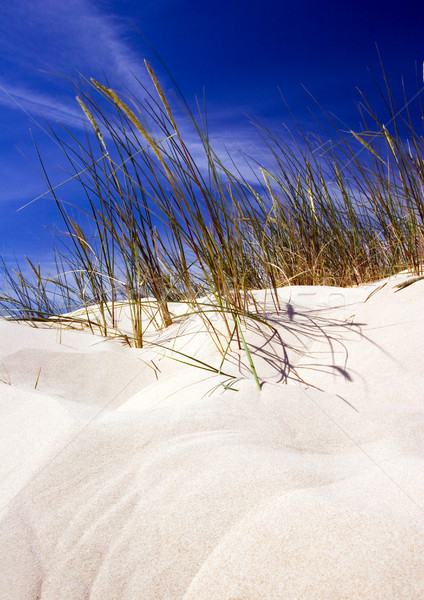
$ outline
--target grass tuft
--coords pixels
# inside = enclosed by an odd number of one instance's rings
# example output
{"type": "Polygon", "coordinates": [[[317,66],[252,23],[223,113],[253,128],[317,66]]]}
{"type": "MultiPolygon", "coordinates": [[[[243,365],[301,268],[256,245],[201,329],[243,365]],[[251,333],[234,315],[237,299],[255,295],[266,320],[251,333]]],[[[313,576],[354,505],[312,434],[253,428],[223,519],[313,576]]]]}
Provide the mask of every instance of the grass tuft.
{"type": "Polygon", "coordinates": [[[95,136],[95,144],[88,133],[85,145],[64,128],[62,138],[51,127],[50,132],[64,153],[72,179],[78,182],[85,197],[84,206],[66,205],[57,194],[58,185],[51,185],[46,166],[36,147],[48,190],[52,194],[65,231],[63,249],[56,253],[56,271],[48,276],[28,257],[25,269],[1,262],[0,310],[6,318],[31,322],[52,321],[73,324],[85,323],[93,332],[119,336],[138,349],[147,343],[146,332],[154,323],[157,328],[169,328],[175,320],[169,305],[175,301],[185,302],[189,313],[199,315],[223,359],[218,369],[181,354],[178,359],[220,375],[232,343],[244,349],[256,386],[261,386],[243,331],[249,320],[259,319],[251,290],[268,288],[279,311],[277,288],[288,284],[349,286],[377,280],[408,268],[417,279],[423,276],[424,234],[424,165],[423,138],[415,129],[409,110],[399,112],[387,87],[389,125],[383,124],[363,97],[362,130],[342,132],[325,112],[334,133],[331,143],[311,140],[295,123],[290,139],[256,125],[271,158],[268,165],[250,162],[251,171],[258,173],[258,186],[247,182],[236,168],[229,170],[211,146],[205,117],[188,116],[205,154],[200,162],[194,159],[152,67],[145,63],[157,96],[144,91],[145,99],[125,99],[108,86],[93,80],[77,87],[77,101],[95,136]],[[118,311],[124,302],[129,307],[132,335],[119,331],[118,311]],[[221,322],[219,328],[210,313],[219,314],[221,322]]]}

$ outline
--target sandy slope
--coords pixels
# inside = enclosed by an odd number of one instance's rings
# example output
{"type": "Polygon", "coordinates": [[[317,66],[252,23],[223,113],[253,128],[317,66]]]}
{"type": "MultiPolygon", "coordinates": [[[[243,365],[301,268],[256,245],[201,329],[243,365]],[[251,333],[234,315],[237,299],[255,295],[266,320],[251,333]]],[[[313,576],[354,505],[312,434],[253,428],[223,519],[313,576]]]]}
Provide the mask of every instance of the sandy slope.
{"type": "MultiPolygon", "coordinates": [[[[246,332],[263,386],[258,392],[242,352],[234,349],[223,370],[237,376],[236,392],[223,387],[230,379],[180,364],[149,349],[131,350],[115,341],[103,341],[87,332],[37,328],[0,321],[0,448],[1,454],[0,599],[56,600],[215,599],[225,600],[318,599],[417,600],[424,597],[423,524],[423,444],[424,280],[395,293],[394,285],[406,277],[400,276],[387,282],[352,289],[295,287],[280,290],[281,312],[276,311],[269,295],[257,291],[256,297],[275,326],[273,333],[251,324],[246,332]]],[[[163,332],[150,332],[150,340],[169,345],[178,330],[175,348],[219,368],[221,358],[199,319],[192,317],[163,332]]]]}

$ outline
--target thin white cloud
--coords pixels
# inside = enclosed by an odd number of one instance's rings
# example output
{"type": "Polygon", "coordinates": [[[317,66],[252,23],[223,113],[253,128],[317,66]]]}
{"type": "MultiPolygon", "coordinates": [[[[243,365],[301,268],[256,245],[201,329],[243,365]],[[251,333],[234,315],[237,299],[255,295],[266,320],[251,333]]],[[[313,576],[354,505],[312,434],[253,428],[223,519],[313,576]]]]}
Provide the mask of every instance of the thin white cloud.
{"type": "MultiPolygon", "coordinates": [[[[60,122],[66,126],[82,130],[85,121],[74,98],[75,94],[71,87],[65,91],[61,80],[53,78],[51,74],[36,69],[59,72],[68,77],[75,76],[77,71],[88,77],[93,76],[101,78],[100,71],[104,67],[106,75],[112,78],[111,84],[118,86],[118,78],[131,89],[137,90],[138,86],[131,73],[135,73],[151,90],[151,83],[143,65],[143,57],[130,48],[128,41],[128,23],[117,16],[102,11],[102,4],[87,0],[71,0],[59,3],[55,0],[20,0],[16,9],[4,5],[0,10],[3,23],[11,22],[23,40],[23,44],[17,44],[15,52],[7,54],[17,68],[12,82],[9,75],[0,80],[6,94],[0,92],[0,104],[10,107],[20,108],[44,128],[41,116],[50,122],[60,122]]],[[[239,126],[235,131],[231,124],[233,115],[221,108],[216,116],[216,127],[214,127],[213,144],[225,164],[232,170],[231,163],[227,156],[226,149],[230,151],[235,161],[248,181],[255,183],[255,179],[241,155],[255,155],[260,161],[259,150],[255,145],[256,133],[247,126],[239,126]]],[[[201,143],[188,122],[183,117],[180,121],[183,136],[192,153],[194,159],[203,171],[208,167],[201,143]]],[[[0,47],[8,43],[7,35],[0,43],[0,47]]]]}
{"type": "Polygon", "coordinates": [[[19,108],[34,120],[41,124],[41,117],[53,122],[58,121],[67,126],[82,128],[81,111],[75,101],[75,92],[70,85],[65,87],[62,80],[53,73],[61,74],[65,77],[75,77],[79,72],[84,76],[102,79],[102,69],[112,79],[111,84],[118,87],[118,79],[131,89],[138,87],[131,72],[149,85],[142,58],[131,49],[126,40],[128,33],[125,23],[115,15],[105,13],[91,0],[69,0],[63,3],[52,0],[21,0],[15,5],[3,4],[0,8],[0,52],[8,59],[4,61],[3,75],[0,79],[0,104],[12,108],[19,108]],[[16,38],[20,38],[20,43],[16,43],[16,38]]]}
{"type": "Polygon", "coordinates": [[[32,71],[32,76],[36,75],[35,70],[42,69],[71,76],[81,71],[86,77],[97,76],[102,68],[110,73],[114,73],[126,83],[130,83],[130,70],[138,75],[145,76],[142,61],[125,40],[128,34],[127,25],[116,15],[104,13],[99,5],[89,0],[69,0],[65,3],[54,0],[20,0],[19,3],[1,6],[0,11],[0,46],[7,54],[8,61],[27,71],[32,71]],[[16,44],[16,37],[20,37],[20,42],[16,44]]]}
{"type": "Polygon", "coordinates": [[[23,112],[40,127],[44,128],[43,118],[50,122],[59,121],[65,125],[78,128],[82,128],[83,119],[80,111],[75,101],[75,107],[70,103],[63,103],[50,95],[41,93],[19,85],[15,85],[5,82],[0,79],[0,104],[23,112]]]}

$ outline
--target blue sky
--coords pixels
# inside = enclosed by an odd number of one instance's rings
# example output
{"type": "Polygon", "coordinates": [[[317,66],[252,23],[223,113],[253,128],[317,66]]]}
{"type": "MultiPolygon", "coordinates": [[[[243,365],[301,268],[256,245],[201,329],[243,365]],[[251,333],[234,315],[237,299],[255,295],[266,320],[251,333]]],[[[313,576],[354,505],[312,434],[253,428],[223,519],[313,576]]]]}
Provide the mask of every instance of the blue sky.
{"type": "Polygon", "coordinates": [[[220,145],[226,144],[234,152],[260,152],[248,117],[264,122],[280,133],[287,116],[279,89],[304,128],[315,127],[307,108],[315,105],[301,86],[305,85],[327,110],[334,112],[351,128],[358,128],[359,118],[355,103],[359,100],[357,86],[378,104],[379,100],[369,72],[381,80],[376,44],[379,48],[392,88],[401,91],[401,77],[405,77],[408,98],[416,92],[415,67],[421,75],[424,56],[424,6],[422,2],[350,2],[263,0],[196,0],[16,0],[12,3],[1,2],[0,14],[0,165],[2,185],[0,199],[0,253],[8,258],[30,254],[36,262],[46,260],[50,243],[49,227],[58,222],[52,201],[46,196],[17,213],[19,208],[46,190],[36,171],[37,163],[30,133],[34,135],[55,184],[66,178],[62,168],[65,162],[59,150],[37,125],[45,118],[52,123],[59,121],[77,135],[82,132],[83,121],[72,87],[60,76],[73,77],[80,73],[87,77],[101,78],[102,68],[119,90],[118,79],[130,87],[134,85],[130,70],[147,83],[143,58],[152,63],[166,89],[173,87],[152,49],[160,55],[190,103],[205,90],[212,135],[220,145]]]}

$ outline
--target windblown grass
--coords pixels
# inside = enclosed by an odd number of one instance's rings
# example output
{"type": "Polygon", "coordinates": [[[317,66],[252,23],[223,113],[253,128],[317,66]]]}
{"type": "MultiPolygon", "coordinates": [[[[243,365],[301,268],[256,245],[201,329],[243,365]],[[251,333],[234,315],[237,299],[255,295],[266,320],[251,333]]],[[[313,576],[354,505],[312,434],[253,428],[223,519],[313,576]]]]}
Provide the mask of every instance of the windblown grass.
{"type": "Polygon", "coordinates": [[[264,128],[258,127],[272,159],[269,165],[250,165],[258,177],[258,186],[251,185],[236,169],[227,169],[211,145],[204,119],[189,118],[202,145],[208,169],[200,168],[192,156],[165,95],[151,67],[145,63],[157,94],[156,98],[143,89],[145,100],[124,96],[95,80],[77,86],[77,100],[97,141],[88,134],[84,145],[64,129],[63,138],[51,129],[69,164],[70,176],[80,183],[88,209],[65,205],[49,180],[47,168],[39,156],[47,184],[66,230],[65,249],[57,254],[56,274],[47,278],[29,258],[25,272],[2,262],[4,287],[0,292],[0,307],[5,317],[33,322],[55,318],[70,322],[84,322],[104,335],[119,334],[115,308],[124,300],[131,310],[132,335],[124,339],[139,349],[145,342],[145,329],[154,320],[166,328],[174,322],[170,302],[186,301],[189,312],[199,314],[224,359],[232,340],[245,348],[256,383],[260,382],[241,329],[247,319],[258,319],[250,290],[269,288],[278,307],[277,288],[290,284],[349,286],[383,278],[406,268],[421,276],[424,250],[424,180],[423,137],[416,132],[409,110],[399,111],[387,86],[386,93],[390,124],[386,128],[364,99],[363,130],[344,132],[335,127],[331,144],[314,145],[296,126],[289,142],[264,128]],[[154,307],[146,321],[146,297],[154,298],[154,307]],[[218,311],[225,333],[210,317],[218,311]],[[78,317],[62,314],[79,307],[78,317]],[[90,308],[93,304],[97,306],[96,317],[90,308]]]}

